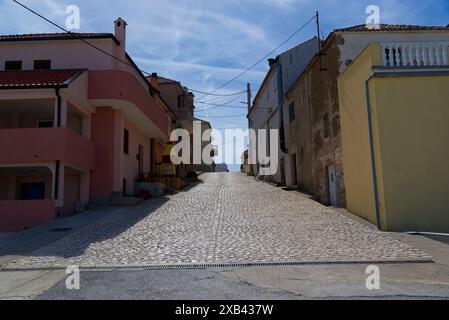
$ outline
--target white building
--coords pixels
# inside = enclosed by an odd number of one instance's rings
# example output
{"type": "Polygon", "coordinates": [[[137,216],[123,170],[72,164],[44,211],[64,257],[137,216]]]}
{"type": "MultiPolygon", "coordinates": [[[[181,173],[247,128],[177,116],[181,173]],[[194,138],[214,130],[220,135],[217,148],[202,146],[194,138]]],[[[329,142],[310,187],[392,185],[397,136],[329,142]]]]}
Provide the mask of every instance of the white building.
{"type": "MultiPolygon", "coordinates": [[[[285,117],[284,95],[303,71],[313,56],[318,52],[319,48],[318,38],[315,37],[281,54],[274,59],[269,60],[270,68],[263,82],[256,95],[251,109],[248,115],[250,128],[255,129],[257,133],[261,129],[269,130],[278,129],[280,134],[278,144],[279,165],[276,174],[269,177],[269,181],[280,184],[285,184],[285,159],[283,154],[285,142],[285,138],[282,119],[285,117]]],[[[254,175],[258,176],[260,172],[259,158],[258,163],[252,167],[254,175]]],[[[268,155],[271,151],[270,148],[270,138],[267,130],[266,148],[268,155]]]]}

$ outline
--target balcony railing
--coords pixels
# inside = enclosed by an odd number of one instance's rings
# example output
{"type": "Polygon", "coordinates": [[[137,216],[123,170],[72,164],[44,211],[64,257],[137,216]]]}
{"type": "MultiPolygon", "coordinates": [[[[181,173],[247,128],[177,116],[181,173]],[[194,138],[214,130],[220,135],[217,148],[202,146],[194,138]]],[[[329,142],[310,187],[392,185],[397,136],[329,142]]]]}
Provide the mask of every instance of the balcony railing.
{"type": "Polygon", "coordinates": [[[382,43],[381,48],[383,65],[387,67],[410,67],[433,66],[444,66],[448,65],[448,56],[449,42],[400,42],[398,43],[382,43]]]}
{"type": "Polygon", "coordinates": [[[94,169],[94,159],[95,147],[93,143],[67,128],[30,128],[26,129],[0,129],[0,163],[44,162],[49,162],[58,160],[63,161],[77,168],[88,171],[94,169]]]}

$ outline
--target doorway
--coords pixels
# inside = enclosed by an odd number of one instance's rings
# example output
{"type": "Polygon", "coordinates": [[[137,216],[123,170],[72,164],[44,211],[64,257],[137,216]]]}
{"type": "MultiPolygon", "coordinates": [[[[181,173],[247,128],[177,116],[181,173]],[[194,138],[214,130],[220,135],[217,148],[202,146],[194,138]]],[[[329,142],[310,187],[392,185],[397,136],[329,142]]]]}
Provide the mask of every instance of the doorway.
{"type": "Polygon", "coordinates": [[[335,165],[329,165],[328,168],[328,181],[329,189],[330,205],[333,206],[337,206],[337,183],[336,170],[335,165]]]}
{"type": "Polygon", "coordinates": [[[81,183],[81,172],[71,168],[65,166],[64,189],[64,208],[63,215],[67,217],[76,214],[76,209],[77,205],[80,201],[81,183]]]}
{"type": "Polygon", "coordinates": [[[292,185],[295,186],[298,184],[297,167],[297,160],[296,153],[294,153],[291,157],[291,171],[292,181],[292,185]]]}
{"type": "Polygon", "coordinates": [[[143,174],[144,172],[144,147],[143,145],[139,145],[138,154],[138,165],[139,175],[143,174]]]}

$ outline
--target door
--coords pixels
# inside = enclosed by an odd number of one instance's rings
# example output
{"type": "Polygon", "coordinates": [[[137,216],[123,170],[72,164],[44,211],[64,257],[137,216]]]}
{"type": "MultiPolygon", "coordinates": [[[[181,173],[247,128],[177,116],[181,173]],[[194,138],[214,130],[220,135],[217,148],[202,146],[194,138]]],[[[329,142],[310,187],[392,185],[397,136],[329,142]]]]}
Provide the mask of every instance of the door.
{"type": "Polygon", "coordinates": [[[143,145],[139,145],[138,163],[139,170],[139,174],[143,174],[144,172],[144,147],[143,145]]]}
{"type": "Polygon", "coordinates": [[[334,165],[330,165],[329,167],[328,165],[328,176],[329,186],[330,204],[333,206],[337,206],[337,187],[336,174],[336,170],[334,165]]]}
{"type": "Polygon", "coordinates": [[[285,170],[285,160],[283,159],[281,159],[280,166],[280,172],[281,178],[280,176],[281,181],[280,182],[282,186],[285,186],[286,185],[285,170]]]}
{"type": "Polygon", "coordinates": [[[292,155],[291,160],[291,167],[292,181],[292,185],[294,186],[298,184],[297,167],[297,160],[296,153],[292,155]]]}
{"type": "MultiPolygon", "coordinates": [[[[80,202],[81,178],[80,174],[67,174],[64,178],[64,216],[73,216],[76,212],[76,207],[78,202],[80,202]]],[[[67,168],[66,166],[66,170],[68,170],[67,168]]]]}

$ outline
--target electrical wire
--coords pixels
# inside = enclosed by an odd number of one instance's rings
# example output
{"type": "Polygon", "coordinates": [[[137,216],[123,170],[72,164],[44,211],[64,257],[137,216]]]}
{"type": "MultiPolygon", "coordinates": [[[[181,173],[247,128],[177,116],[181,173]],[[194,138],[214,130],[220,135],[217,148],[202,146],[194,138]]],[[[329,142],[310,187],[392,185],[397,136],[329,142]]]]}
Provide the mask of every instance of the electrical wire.
{"type": "MultiPolygon", "coordinates": [[[[108,56],[113,59],[130,67],[136,68],[136,66],[129,62],[123,60],[96,46],[88,41],[82,38],[82,36],[76,33],[67,30],[29,7],[16,0],[12,1],[30,12],[44,20],[57,28],[79,40],[91,47],[108,56]]],[[[213,96],[228,97],[240,94],[247,91],[244,91],[227,94],[208,93],[200,90],[189,89],[189,91],[195,92],[200,94],[213,96]]],[[[137,68],[140,72],[146,75],[151,75],[151,73],[139,68],[137,68]]]]}
{"type": "MultiPolygon", "coordinates": [[[[271,51],[252,65],[237,75],[214,90],[208,93],[208,94],[212,94],[225,87],[245,74],[262,62],[274,53],[281,47],[289,41],[300,32],[310,23],[317,18],[316,17],[315,15],[298,29],[285,40],[277,46],[271,51]]],[[[205,96],[198,98],[198,100],[203,100],[201,99],[205,96]]]]}
{"type": "MultiPolygon", "coordinates": [[[[311,22],[317,17],[315,15],[309,20],[282,42],[267,54],[249,67],[217,88],[209,92],[202,91],[198,90],[188,89],[193,92],[203,94],[203,96],[197,99],[197,103],[204,99],[206,96],[223,97],[228,97],[238,95],[240,95],[246,91],[237,92],[228,94],[221,94],[215,93],[228,85],[241,77],[274,53],[281,47],[289,41],[300,32],[311,22]]],[[[136,66],[113,55],[98,47],[82,38],[82,36],[65,29],[36,11],[16,0],[12,1],[35,15],[68,34],[78,39],[89,46],[108,56],[117,61],[133,68],[136,68],[136,66]]],[[[137,68],[140,72],[147,75],[151,75],[151,73],[141,69],[137,68]]]]}

